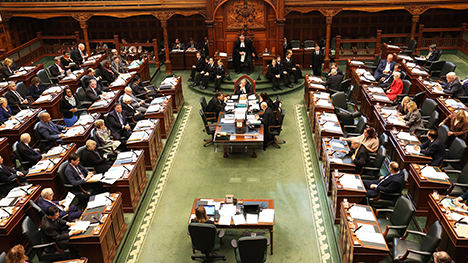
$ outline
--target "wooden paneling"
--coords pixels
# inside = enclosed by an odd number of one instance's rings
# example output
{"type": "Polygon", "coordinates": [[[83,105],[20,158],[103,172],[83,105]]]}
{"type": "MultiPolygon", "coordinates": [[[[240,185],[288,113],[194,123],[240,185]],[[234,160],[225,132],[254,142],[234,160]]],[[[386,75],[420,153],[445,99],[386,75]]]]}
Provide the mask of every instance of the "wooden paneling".
{"type": "MultiPolygon", "coordinates": [[[[173,15],[168,21],[168,35],[170,43],[174,42],[176,38],[180,38],[178,39],[185,44],[187,44],[192,36],[195,42],[201,43],[207,34],[205,23],[205,18],[200,15],[192,15],[187,17],[180,15],[173,15]]],[[[162,37],[157,39],[163,39],[162,37]]]]}
{"type": "Polygon", "coordinates": [[[289,13],[286,17],[286,22],[284,32],[284,36],[291,40],[301,40],[301,43],[306,40],[312,40],[316,41],[323,37],[325,37],[326,33],[326,19],[321,13],[317,11],[313,11],[305,14],[297,12],[293,12],[289,13]]]}

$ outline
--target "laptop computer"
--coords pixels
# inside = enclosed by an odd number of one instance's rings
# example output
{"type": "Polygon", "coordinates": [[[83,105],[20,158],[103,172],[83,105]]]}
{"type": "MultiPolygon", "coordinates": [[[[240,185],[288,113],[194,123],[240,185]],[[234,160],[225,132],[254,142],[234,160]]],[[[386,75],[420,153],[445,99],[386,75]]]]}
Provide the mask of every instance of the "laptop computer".
{"type": "Polygon", "coordinates": [[[259,204],[244,204],[243,209],[244,214],[258,214],[259,212],[259,204]]]}
{"type": "Polygon", "coordinates": [[[215,206],[213,205],[203,205],[205,209],[207,216],[214,216],[215,214],[215,206]]]}

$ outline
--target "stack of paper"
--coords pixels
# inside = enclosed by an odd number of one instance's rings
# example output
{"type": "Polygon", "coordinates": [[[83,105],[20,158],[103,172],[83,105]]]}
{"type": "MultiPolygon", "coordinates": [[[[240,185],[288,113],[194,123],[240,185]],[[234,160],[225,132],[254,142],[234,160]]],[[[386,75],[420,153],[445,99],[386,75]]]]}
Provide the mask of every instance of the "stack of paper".
{"type": "Polygon", "coordinates": [[[398,111],[396,109],[388,107],[382,107],[381,110],[382,113],[386,115],[395,115],[398,111]]]}
{"type": "Polygon", "coordinates": [[[97,100],[99,101],[95,101],[92,105],[92,108],[102,107],[107,104],[107,101],[105,100],[97,100]]]}
{"type": "Polygon", "coordinates": [[[412,62],[407,62],[406,64],[409,68],[413,68],[416,67],[416,63],[412,62]]]}
{"type": "Polygon", "coordinates": [[[107,192],[97,195],[91,197],[87,207],[89,209],[97,207],[102,206],[108,205],[110,202],[109,198],[110,200],[109,193],[107,192]]]}
{"type": "Polygon", "coordinates": [[[70,227],[70,230],[75,230],[86,231],[90,225],[90,221],[77,221],[76,220],[75,225],[74,225],[70,227]]]}
{"type": "Polygon", "coordinates": [[[259,217],[258,221],[260,222],[273,223],[274,221],[274,209],[264,209],[259,213],[259,217]]]}
{"type": "MultiPolygon", "coordinates": [[[[114,184],[118,179],[122,178],[122,177],[127,171],[127,169],[131,170],[130,171],[132,170],[128,168],[126,169],[122,166],[113,166],[115,167],[111,167],[104,175],[104,179],[103,177],[100,181],[104,183],[110,184],[114,184]]],[[[131,166],[132,168],[134,167],[132,166],[131,166]]]]}
{"type": "Polygon", "coordinates": [[[367,88],[369,89],[368,90],[371,92],[376,93],[385,94],[385,93],[381,87],[375,87],[371,86],[367,88]]]}
{"type": "Polygon", "coordinates": [[[151,120],[147,119],[143,120],[138,121],[138,122],[135,127],[134,130],[140,130],[148,128],[152,128],[154,124],[151,120]]]}
{"type": "Polygon", "coordinates": [[[361,68],[357,69],[356,68],[356,72],[358,75],[362,75],[367,72],[366,71],[366,70],[361,68]]]}
{"type": "Polygon", "coordinates": [[[147,109],[147,113],[155,112],[159,112],[163,107],[160,106],[162,105],[157,104],[154,104],[150,105],[147,109]]]}
{"type": "Polygon", "coordinates": [[[388,122],[394,125],[402,126],[406,126],[406,123],[403,121],[394,116],[389,116],[387,119],[388,122]]]}
{"type": "Polygon", "coordinates": [[[330,107],[332,106],[331,102],[329,100],[319,99],[316,103],[317,106],[330,107]]]}
{"type": "Polygon", "coordinates": [[[322,121],[325,121],[338,122],[338,119],[336,115],[335,114],[327,113],[326,114],[325,112],[320,115],[322,121]]]}
{"type": "Polygon", "coordinates": [[[413,74],[420,75],[429,75],[427,72],[421,69],[417,68],[413,68],[412,71],[413,74]]]}
{"type": "Polygon", "coordinates": [[[406,144],[405,149],[408,153],[413,154],[419,155],[420,153],[420,149],[419,147],[417,151],[414,147],[414,145],[407,145],[406,144]]]}
{"type": "Polygon", "coordinates": [[[327,99],[327,101],[330,97],[330,94],[328,93],[322,92],[318,92],[314,94],[314,98],[323,99],[327,99]]]}
{"type": "Polygon", "coordinates": [[[10,191],[6,197],[12,198],[21,197],[31,194],[33,191],[32,185],[26,185],[22,186],[19,186],[14,188],[10,191]]]}
{"type": "Polygon", "coordinates": [[[94,119],[92,115],[86,114],[85,115],[81,115],[77,122],[75,123],[79,125],[84,125],[89,123],[94,122],[94,119]]]}
{"type": "Polygon", "coordinates": [[[397,138],[401,139],[402,140],[418,142],[418,141],[417,137],[412,134],[408,132],[406,132],[402,131],[398,133],[397,138]]]}
{"type": "Polygon", "coordinates": [[[58,155],[65,151],[65,149],[59,146],[56,146],[52,148],[46,153],[43,155],[48,157],[51,156],[58,155]]]}
{"type": "Polygon", "coordinates": [[[122,78],[118,78],[113,82],[112,81],[111,86],[120,86],[125,84],[126,80],[122,78]]]}
{"type": "Polygon", "coordinates": [[[75,195],[73,193],[69,192],[68,191],[66,198],[62,201],[66,201],[63,204],[64,207],[69,207],[71,203],[75,197],[75,195]]]}
{"type": "Polygon", "coordinates": [[[8,120],[3,123],[6,125],[4,128],[1,129],[6,130],[13,129],[16,125],[20,123],[17,119],[10,119],[12,120],[8,120]]]}
{"type": "Polygon", "coordinates": [[[357,238],[362,241],[376,243],[382,244],[386,244],[385,240],[382,234],[380,233],[374,233],[363,231],[358,230],[356,233],[357,238]]]}
{"type": "Polygon", "coordinates": [[[318,89],[325,89],[325,86],[324,86],[320,84],[315,83],[311,83],[310,86],[310,87],[318,89]]]}
{"type": "Polygon", "coordinates": [[[403,59],[407,61],[413,61],[413,58],[409,56],[400,54],[399,53],[398,57],[403,60],[403,59]]]}
{"type": "Polygon", "coordinates": [[[448,175],[444,172],[440,172],[435,169],[434,167],[429,167],[425,167],[422,169],[421,170],[421,175],[429,179],[442,180],[448,179],[448,175]]]}
{"type": "Polygon", "coordinates": [[[239,225],[246,224],[246,222],[245,218],[243,214],[237,214],[239,215],[235,215],[232,217],[235,225],[239,225]]]}
{"type": "Polygon", "coordinates": [[[341,133],[342,131],[340,126],[332,122],[328,122],[323,125],[323,128],[328,131],[337,133],[341,133]]]}
{"type": "Polygon", "coordinates": [[[173,86],[177,85],[178,78],[174,76],[175,77],[169,77],[165,79],[161,83],[161,85],[166,85],[173,86]]]}
{"type": "Polygon", "coordinates": [[[12,206],[10,207],[2,207],[2,209],[0,209],[0,218],[9,218],[12,213],[13,215],[13,209],[14,207],[12,206]]]}
{"type": "Polygon", "coordinates": [[[161,104],[165,102],[166,101],[166,97],[158,97],[154,99],[153,99],[151,103],[152,104],[161,104]]]}
{"type": "Polygon", "coordinates": [[[354,61],[350,61],[350,64],[353,66],[364,66],[365,64],[364,62],[360,61],[352,60],[354,61]]]}
{"type": "Polygon", "coordinates": [[[356,178],[356,176],[352,174],[343,174],[339,180],[341,184],[342,184],[344,188],[357,189],[358,189],[359,186],[362,186],[359,178],[356,178]]]}
{"type": "Polygon", "coordinates": [[[354,206],[349,209],[350,214],[352,218],[364,220],[369,221],[374,221],[375,219],[373,212],[366,209],[366,207],[356,206],[354,206]]]}
{"type": "Polygon", "coordinates": [[[386,95],[374,94],[372,95],[374,99],[382,101],[386,101],[391,102],[391,101],[386,95]]]}
{"type": "Polygon", "coordinates": [[[259,216],[256,214],[246,214],[246,223],[249,224],[258,224],[259,220],[259,216]]]}
{"type": "Polygon", "coordinates": [[[453,99],[448,99],[444,101],[446,102],[445,103],[450,106],[454,108],[465,108],[465,105],[464,104],[453,99]]]}
{"type": "Polygon", "coordinates": [[[148,138],[148,134],[144,131],[135,131],[137,132],[133,132],[128,140],[129,142],[132,141],[139,141],[144,140],[148,138]]]}
{"type": "Polygon", "coordinates": [[[64,135],[64,137],[73,137],[81,134],[86,130],[81,126],[73,126],[75,127],[71,127],[69,130],[68,129],[64,135]]]}
{"type": "Polygon", "coordinates": [[[35,102],[37,103],[46,102],[52,99],[52,95],[42,95],[44,96],[40,96],[35,102]]]}

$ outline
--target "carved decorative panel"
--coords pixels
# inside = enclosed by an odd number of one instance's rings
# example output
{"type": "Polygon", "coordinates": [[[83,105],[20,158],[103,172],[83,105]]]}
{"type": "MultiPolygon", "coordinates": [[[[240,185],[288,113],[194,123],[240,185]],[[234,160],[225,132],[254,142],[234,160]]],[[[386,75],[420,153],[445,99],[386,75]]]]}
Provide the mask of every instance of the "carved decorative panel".
{"type": "Polygon", "coordinates": [[[254,29],[265,29],[265,3],[260,0],[233,0],[226,3],[226,11],[227,25],[226,30],[238,30],[243,28],[254,29]]]}

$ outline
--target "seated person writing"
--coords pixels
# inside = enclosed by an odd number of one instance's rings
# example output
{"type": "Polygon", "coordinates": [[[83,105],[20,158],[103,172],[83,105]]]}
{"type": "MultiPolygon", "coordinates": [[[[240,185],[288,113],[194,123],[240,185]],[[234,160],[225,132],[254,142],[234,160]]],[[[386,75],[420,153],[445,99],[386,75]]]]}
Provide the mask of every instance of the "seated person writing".
{"type": "Polygon", "coordinates": [[[209,112],[215,112],[216,114],[216,119],[219,115],[219,112],[224,110],[225,104],[225,99],[226,101],[228,97],[224,98],[223,92],[217,91],[214,97],[208,103],[206,111],[209,112]]]}
{"type": "Polygon", "coordinates": [[[19,185],[23,185],[23,184],[27,183],[27,181],[25,176],[28,172],[24,172],[18,171],[13,168],[9,167],[4,164],[3,163],[3,159],[0,155],[0,183],[8,183],[7,184],[3,186],[6,192],[8,192],[12,189],[19,185]],[[12,182],[13,179],[17,179],[13,181],[12,182]]]}
{"type": "Polygon", "coordinates": [[[45,112],[40,115],[41,120],[37,126],[37,130],[43,139],[48,140],[47,145],[48,149],[56,145],[56,143],[59,144],[63,144],[62,137],[64,136],[63,132],[65,132],[66,128],[65,126],[58,125],[52,122],[51,119],[50,114],[46,112],[45,112]]]}
{"type": "Polygon", "coordinates": [[[393,72],[393,81],[390,86],[388,91],[387,92],[387,96],[390,100],[394,101],[397,97],[397,95],[400,95],[403,91],[403,82],[400,77],[402,73],[398,72],[393,72]]]}
{"type": "Polygon", "coordinates": [[[402,118],[405,122],[406,125],[409,126],[409,132],[414,132],[418,129],[420,128],[424,128],[421,115],[419,111],[415,102],[412,101],[407,104],[408,114],[402,118]]]}
{"type": "Polygon", "coordinates": [[[446,125],[449,129],[448,135],[450,136],[450,141],[448,145],[450,145],[454,138],[457,137],[463,140],[464,141],[466,141],[467,137],[468,129],[468,120],[466,114],[464,110],[457,110],[450,115],[442,121],[439,125],[439,126],[444,125],[446,125]]]}
{"type": "Polygon", "coordinates": [[[428,140],[422,144],[418,146],[414,146],[415,150],[420,150],[420,153],[432,157],[432,160],[430,164],[432,166],[439,166],[442,164],[443,160],[445,157],[446,148],[442,141],[438,138],[438,134],[437,130],[432,129],[428,131],[428,140]]]}
{"type": "Polygon", "coordinates": [[[176,38],[172,50],[184,51],[185,50],[185,46],[183,42],[182,44],[178,38],[176,38]]]}
{"type": "Polygon", "coordinates": [[[355,173],[361,173],[362,167],[364,167],[369,161],[369,152],[365,146],[363,146],[359,140],[356,139],[352,141],[351,146],[351,151],[347,154],[351,155],[351,158],[356,167],[355,168],[355,173]]]}
{"type": "Polygon", "coordinates": [[[190,81],[194,81],[195,77],[195,75],[197,72],[199,73],[204,70],[206,63],[204,58],[202,57],[200,52],[196,52],[197,63],[196,65],[192,65],[191,74],[189,79],[187,80],[190,81]]]}
{"type": "Polygon", "coordinates": [[[40,80],[38,77],[34,77],[31,81],[31,83],[29,87],[29,92],[34,101],[35,100],[36,100],[44,93],[45,89],[40,81],[40,80]]]}
{"type": "Polygon", "coordinates": [[[194,81],[190,86],[194,87],[198,85],[202,79],[202,85],[200,89],[203,90],[207,88],[208,82],[214,79],[215,77],[215,71],[216,67],[215,67],[213,58],[208,58],[207,56],[208,63],[205,67],[204,70],[199,73],[194,81]]]}
{"type": "Polygon", "coordinates": [[[60,59],[61,61],[61,67],[66,71],[70,70],[73,71],[78,69],[80,67],[70,58],[70,54],[68,51],[64,51],[63,54],[62,58],[60,59]]]}
{"type": "Polygon", "coordinates": [[[81,163],[85,166],[88,167],[92,167],[95,169],[96,173],[104,173],[109,170],[112,165],[113,165],[113,161],[111,161],[107,160],[108,154],[109,153],[105,153],[102,157],[96,149],[96,142],[92,140],[87,140],[86,143],[86,147],[83,152],[82,157],[81,163]]]}
{"type": "Polygon", "coordinates": [[[77,219],[81,216],[82,212],[83,211],[79,211],[75,205],[71,205],[68,207],[63,205],[65,202],[65,200],[59,201],[53,201],[54,193],[52,189],[50,188],[46,188],[41,191],[41,197],[38,198],[37,205],[44,211],[46,211],[50,206],[54,206],[58,208],[59,210],[59,214],[60,218],[63,218],[68,215],[68,218],[71,220],[77,219]]]}
{"type": "Polygon", "coordinates": [[[240,85],[236,88],[235,95],[238,95],[245,94],[249,95],[253,94],[253,89],[251,84],[249,82],[248,84],[246,79],[242,79],[239,84],[240,85]]]}
{"type": "Polygon", "coordinates": [[[436,88],[448,94],[452,94],[452,98],[457,98],[461,96],[465,95],[465,91],[462,86],[458,77],[457,77],[455,72],[450,72],[446,74],[446,77],[447,81],[441,88],[440,86],[436,86],[436,88]]]}
{"type": "Polygon", "coordinates": [[[396,63],[397,62],[393,61],[393,54],[388,54],[386,60],[381,60],[374,74],[375,81],[376,80],[378,80],[382,78],[382,77],[386,77],[394,71],[394,67],[396,63]]]}
{"type": "Polygon", "coordinates": [[[364,130],[363,134],[357,137],[345,138],[339,138],[342,140],[349,142],[355,140],[357,140],[361,142],[361,144],[365,146],[369,152],[373,153],[377,152],[377,151],[379,147],[379,141],[377,135],[374,128],[370,127],[369,127],[364,130]]]}
{"type": "Polygon", "coordinates": [[[134,95],[137,96],[144,94],[150,98],[155,97],[157,96],[157,92],[154,88],[153,86],[146,86],[146,87],[143,85],[139,76],[135,75],[133,78],[133,83],[131,84],[131,88],[134,95]]]}
{"type": "Polygon", "coordinates": [[[125,144],[122,144],[121,141],[117,140],[112,140],[110,131],[109,131],[105,125],[104,120],[98,119],[95,123],[96,132],[96,136],[99,141],[101,146],[105,147],[106,146],[111,146],[111,148],[106,148],[102,150],[106,152],[109,153],[115,151],[118,153],[117,149],[121,148],[125,148],[125,144]]]}
{"type": "Polygon", "coordinates": [[[199,48],[198,43],[193,40],[193,38],[190,38],[189,43],[187,43],[186,47],[186,51],[197,51],[199,48]]]}
{"type": "MultiPolygon", "coordinates": [[[[389,75],[378,80],[378,86],[384,89],[384,90],[388,90],[390,86],[393,82],[394,78],[393,74],[389,74],[389,75]]],[[[398,64],[395,64],[393,72],[399,72],[400,74],[400,79],[404,77],[401,74],[401,64],[397,63],[398,64]]]]}
{"type": "Polygon", "coordinates": [[[114,110],[109,113],[108,116],[108,120],[109,128],[113,137],[115,140],[119,140],[123,137],[129,138],[131,134],[131,128],[126,118],[127,117],[126,113],[122,110],[122,105],[117,103],[114,106],[114,110]]]}
{"type": "Polygon", "coordinates": [[[33,166],[37,163],[42,159],[42,156],[39,150],[40,149],[35,149],[30,146],[29,144],[31,141],[31,136],[27,133],[22,133],[20,137],[20,142],[18,142],[17,146],[17,150],[22,160],[30,162],[29,163],[28,168],[33,166]]]}
{"type": "Polygon", "coordinates": [[[207,215],[204,206],[200,205],[195,209],[195,218],[191,219],[191,223],[201,223],[214,224],[214,222],[213,218],[209,219],[207,215]]]}
{"type": "MultiPolygon", "coordinates": [[[[60,210],[55,206],[50,206],[45,210],[45,214],[41,222],[41,234],[42,232],[41,242],[44,244],[55,242],[59,249],[65,250],[69,248],[72,258],[78,258],[78,254],[76,250],[71,247],[69,243],[70,236],[78,235],[85,231],[80,230],[69,230],[69,227],[75,225],[75,223],[68,222],[60,218],[60,210]]],[[[53,253],[57,251],[54,246],[48,246],[43,249],[49,253],[53,253]]]]}
{"type": "Polygon", "coordinates": [[[133,105],[131,106],[144,114],[150,105],[145,102],[145,100],[138,98],[137,97],[133,95],[132,90],[130,87],[126,87],[124,90],[124,95],[121,96],[120,100],[122,100],[124,96],[128,96],[131,100],[130,106],[131,105],[133,105]]]}
{"type": "Polygon", "coordinates": [[[122,99],[122,105],[121,103],[124,113],[125,111],[126,116],[131,116],[135,122],[139,122],[137,121],[142,120],[145,118],[144,114],[135,108],[131,105],[132,100],[129,96],[125,95],[124,95],[122,99]]]}
{"type": "Polygon", "coordinates": [[[89,87],[85,89],[86,95],[86,100],[89,101],[94,102],[99,100],[102,99],[103,92],[102,91],[100,88],[98,88],[96,80],[92,79],[91,79],[89,83],[89,87]]]}
{"type": "Polygon", "coordinates": [[[10,107],[6,98],[2,97],[0,97],[0,120],[1,122],[5,122],[8,120],[13,119],[15,118],[13,113],[10,107]]]}
{"type": "Polygon", "coordinates": [[[70,191],[76,195],[84,193],[80,190],[78,190],[80,185],[85,191],[95,194],[102,192],[102,184],[96,180],[92,179],[93,173],[88,171],[85,167],[80,164],[80,157],[75,153],[71,153],[69,156],[69,163],[65,170],[65,177],[68,179],[69,183],[75,187],[75,190],[70,191]]]}
{"type": "Polygon", "coordinates": [[[439,55],[440,51],[440,50],[437,49],[437,45],[436,44],[432,44],[427,48],[429,49],[429,53],[425,56],[422,56],[421,55],[420,60],[416,60],[416,63],[419,65],[424,65],[426,61],[436,61],[439,55]]]}
{"type": "Polygon", "coordinates": [[[328,92],[330,92],[330,90],[338,90],[342,81],[343,76],[342,75],[338,75],[338,73],[336,69],[331,69],[330,73],[328,74],[330,75],[324,83],[323,86],[325,86],[328,92]]]}
{"type": "Polygon", "coordinates": [[[31,104],[32,103],[25,98],[17,91],[17,87],[15,83],[16,82],[9,82],[8,84],[9,90],[3,96],[7,99],[8,103],[12,110],[13,114],[15,114],[24,109],[30,108],[31,104]]]}
{"type": "Polygon", "coordinates": [[[362,180],[366,190],[366,197],[370,198],[377,197],[381,192],[392,193],[397,193],[400,189],[404,181],[404,175],[402,171],[400,171],[398,163],[392,161],[388,167],[390,173],[385,176],[381,176],[378,180],[362,180]]]}

